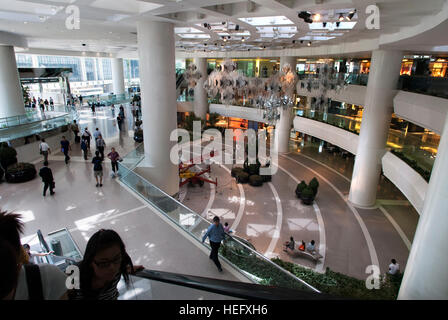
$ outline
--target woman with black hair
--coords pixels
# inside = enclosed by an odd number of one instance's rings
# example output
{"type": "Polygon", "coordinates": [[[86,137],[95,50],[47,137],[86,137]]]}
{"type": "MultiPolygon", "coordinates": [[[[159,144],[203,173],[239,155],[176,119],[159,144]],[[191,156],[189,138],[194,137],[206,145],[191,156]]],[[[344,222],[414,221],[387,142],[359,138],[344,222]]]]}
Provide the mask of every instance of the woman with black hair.
{"type": "Polygon", "coordinates": [[[69,294],[69,298],[73,300],[117,300],[119,293],[117,287],[122,275],[127,284],[129,281],[129,275],[143,269],[143,266],[134,266],[130,258],[125,249],[125,245],[119,235],[113,230],[100,229],[88,241],[85,252],[83,261],[79,264],[80,278],[80,289],[73,289],[69,294]]]}

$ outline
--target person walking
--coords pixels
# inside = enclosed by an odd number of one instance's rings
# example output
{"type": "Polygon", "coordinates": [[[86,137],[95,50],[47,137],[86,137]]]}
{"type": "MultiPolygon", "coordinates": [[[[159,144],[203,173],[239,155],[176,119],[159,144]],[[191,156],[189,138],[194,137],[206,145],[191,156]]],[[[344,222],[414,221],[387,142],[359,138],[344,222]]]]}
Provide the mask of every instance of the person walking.
{"type": "Polygon", "coordinates": [[[96,128],[95,133],[94,131],[93,135],[96,141],[96,138],[97,140],[99,136],[102,135],[101,131],[99,131],[99,128],[96,128]]]}
{"type": "Polygon", "coordinates": [[[39,147],[40,151],[40,155],[41,153],[44,157],[44,162],[48,162],[48,154],[51,153],[50,147],[49,146],[45,141],[45,139],[42,139],[39,147]]]}
{"type": "Polygon", "coordinates": [[[98,151],[95,152],[95,156],[92,160],[93,165],[94,163],[93,171],[94,169],[94,174],[96,181],[96,187],[102,187],[103,171],[102,163],[103,159],[100,156],[98,151]]]}
{"type": "Polygon", "coordinates": [[[54,189],[55,186],[52,171],[48,166],[48,162],[46,160],[43,164],[44,166],[40,169],[39,174],[40,178],[41,177],[44,184],[43,195],[45,198],[47,190],[50,189],[50,195],[54,195],[55,194],[54,189]]]}
{"type": "Polygon", "coordinates": [[[65,157],[65,162],[67,165],[70,158],[68,154],[69,150],[71,150],[70,142],[67,140],[65,136],[62,136],[61,147],[61,151],[64,153],[65,157]]]}
{"type": "Polygon", "coordinates": [[[109,152],[107,156],[111,161],[112,168],[113,174],[113,176],[117,176],[118,166],[118,161],[122,160],[121,159],[120,155],[116,151],[114,147],[113,148],[112,146],[110,154],[109,152]]]}
{"type": "Polygon", "coordinates": [[[84,138],[81,142],[81,146],[80,144],[81,149],[83,152],[84,159],[87,160],[88,152],[87,144],[85,139],[84,138]]]}
{"type": "Polygon", "coordinates": [[[202,239],[202,244],[208,236],[211,248],[211,252],[209,258],[213,260],[219,271],[219,273],[223,271],[220,263],[218,259],[218,252],[221,242],[225,237],[225,232],[223,227],[218,216],[213,217],[213,224],[211,224],[204,235],[202,239]]]}
{"type": "Polygon", "coordinates": [[[119,116],[121,115],[118,115],[117,118],[117,124],[120,131],[121,131],[123,119],[119,116]]]}
{"type": "Polygon", "coordinates": [[[84,132],[82,136],[82,139],[86,142],[87,146],[87,149],[91,150],[90,149],[90,142],[92,134],[89,131],[87,127],[86,127],[84,132]]]}
{"type": "Polygon", "coordinates": [[[50,102],[50,107],[51,111],[54,111],[54,101],[52,97],[50,97],[49,104],[50,102]]]}
{"type": "Polygon", "coordinates": [[[46,98],[44,102],[44,104],[47,112],[48,110],[49,112],[48,108],[49,106],[49,102],[46,98]]]}
{"type": "Polygon", "coordinates": [[[120,105],[119,110],[120,110],[119,113],[120,117],[123,119],[125,118],[124,109],[123,105],[120,105]]]}
{"type": "Polygon", "coordinates": [[[44,104],[44,101],[40,98],[39,99],[39,105],[42,112],[43,114],[45,110],[44,104]]]}
{"type": "Polygon", "coordinates": [[[96,140],[96,148],[99,152],[101,155],[102,160],[104,160],[104,151],[106,144],[101,134],[100,134],[96,140]]]}
{"type": "Polygon", "coordinates": [[[76,121],[77,120],[73,120],[73,125],[72,123],[71,128],[74,134],[75,138],[75,143],[79,143],[80,141],[80,137],[78,136],[79,132],[79,127],[76,121]]]}

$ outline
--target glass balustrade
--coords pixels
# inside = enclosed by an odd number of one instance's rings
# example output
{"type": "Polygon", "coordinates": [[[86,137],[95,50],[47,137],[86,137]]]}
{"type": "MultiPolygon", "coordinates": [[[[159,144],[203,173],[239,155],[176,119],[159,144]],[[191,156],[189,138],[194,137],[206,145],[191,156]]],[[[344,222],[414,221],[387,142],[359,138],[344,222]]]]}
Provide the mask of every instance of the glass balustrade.
{"type": "Polygon", "coordinates": [[[106,106],[113,104],[125,103],[129,103],[132,99],[131,95],[127,93],[122,93],[124,94],[118,94],[100,95],[96,95],[88,96],[84,97],[84,101],[86,101],[89,105],[92,103],[98,103],[103,104],[106,106]]]}
{"type": "MultiPolygon", "coordinates": [[[[161,213],[177,225],[190,236],[200,243],[203,235],[210,225],[210,222],[165,193],[132,170],[143,160],[143,145],[140,145],[135,151],[124,157],[122,162],[119,163],[119,168],[120,180],[161,213]]],[[[308,284],[277,265],[259,253],[229,235],[221,247],[220,252],[221,257],[226,260],[238,270],[247,277],[260,284],[318,292],[319,291],[308,284]]]]}
{"type": "Polygon", "coordinates": [[[434,96],[444,98],[448,98],[448,77],[438,77],[418,76],[414,76],[402,75],[399,79],[397,89],[422,94],[434,96]]]}

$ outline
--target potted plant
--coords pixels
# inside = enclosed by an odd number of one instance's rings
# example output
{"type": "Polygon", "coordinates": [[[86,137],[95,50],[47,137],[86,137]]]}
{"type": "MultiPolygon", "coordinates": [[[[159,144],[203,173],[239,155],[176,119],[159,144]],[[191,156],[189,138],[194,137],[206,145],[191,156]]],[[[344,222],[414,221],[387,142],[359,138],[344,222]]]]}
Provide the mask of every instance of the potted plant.
{"type": "Polygon", "coordinates": [[[15,149],[9,146],[7,142],[2,142],[0,145],[0,164],[6,172],[7,167],[13,164],[17,163],[17,153],[15,149]]]}
{"type": "Polygon", "coordinates": [[[302,203],[306,205],[310,205],[313,203],[314,199],[314,192],[312,188],[308,187],[305,187],[301,193],[301,197],[302,203]]]}
{"type": "Polygon", "coordinates": [[[315,177],[310,181],[309,186],[313,191],[314,193],[314,198],[316,195],[318,190],[319,184],[318,180],[315,177]]]}
{"type": "Polygon", "coordinates": [[[251,175],[249,178],[249,184],[252,186],[262,186],[263,182],[263,178],[259,175],[251,175]]]}
{"type": "Polygon", "coordinates": [[[237,172],[235,178],[236,176],[237,183],[244,183],[248,182],[249,176],[249,174],[243,171],[239,171],[241,172],[237,172]]]}
{"type": "Polygon", "coordinates": [[[231,175],[232,177],[236,177],[236,175],[238,172],[242,172],[245,170],[241,167],[235,167],[231,169],[231,175]]]}
{"type": "Polygon", "coordinates": [[[10,165],[7,169],[5,175],[6,181],[12,183],[26,182],[35,178],[37,172],[34,165],[29,163],[15,163],[17,164],[10,165]]]}
{"type": "Polygon", "coordinates": [[[307,188],[307,184],[302,180],[297,186],[295,191],[296,195],[299,199],[301,198],[301,194],[304,189],[307,188]]]}

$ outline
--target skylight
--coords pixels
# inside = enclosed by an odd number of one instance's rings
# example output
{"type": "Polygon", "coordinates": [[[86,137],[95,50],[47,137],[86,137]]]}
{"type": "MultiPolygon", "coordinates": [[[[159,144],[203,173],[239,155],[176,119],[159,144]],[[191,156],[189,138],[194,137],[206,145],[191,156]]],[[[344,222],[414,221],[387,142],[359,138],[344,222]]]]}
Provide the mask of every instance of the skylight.
{"type": "Polygon", "coordinates": [[[258,32],[271,33],[275,32],[282,33],[296,33],[297,31],[297,27],[295,26],[291,27],[256,27],[256,28],[258,32]]]}
{"type": "Polygon", "coordinates": [[[284,16],[271,16],[267,17],[256,17],[244,18],[240,18],[238,19],[249,24],[253,26],[259,26],[280,25],[287,25],[294,24],[294,23],[284,16]]]}
{"type": "Polygon", "coordinates": [[[202,31],[194,28],[184,27],[178,27],[174,28],[176,34],[181,33],[203,33],[202,31]]]}
{"type": "Polygon", "coordinates": [[[332,23],[331,22],[327,22],[325,27],[324,27],[322,22],[317,22],[309,24],[310,31],[311,30],[329,30],[331,31],[336,30],[340,30],[344,29],[349,30],[353,29],[357,22],[351,21],[341,21],[338,28],[336,25],[336,22],[332,23]]]}
{"type": "Polygon", "coordinates": [[[303,36],[305,37],[301,37],[300,40],[309,40],[320,41],[324,41],[336,38],[334,37],[318,36],[303,36]]]}
{"type": "Polygon", "coordinates": [[[209,39],[210,37],[210,35],[206,34],[178,34],[179,37],[187,39],[209,39]]]}

